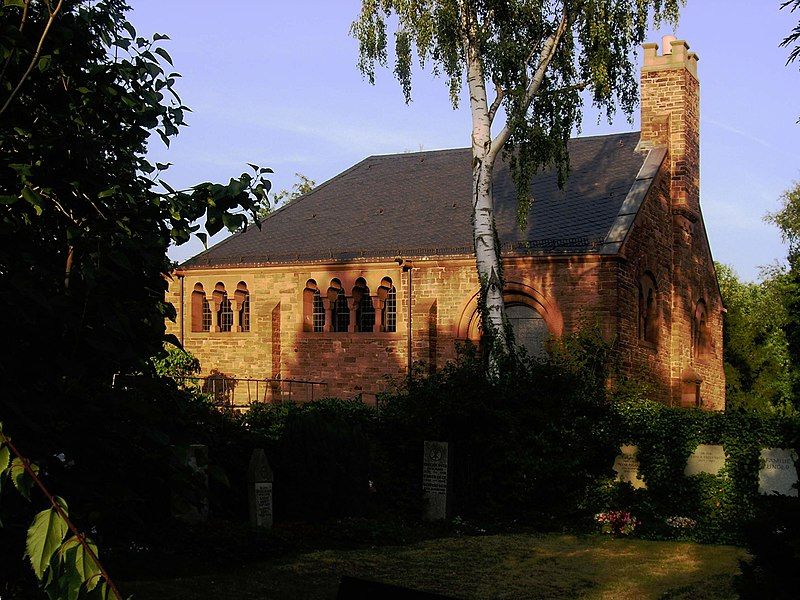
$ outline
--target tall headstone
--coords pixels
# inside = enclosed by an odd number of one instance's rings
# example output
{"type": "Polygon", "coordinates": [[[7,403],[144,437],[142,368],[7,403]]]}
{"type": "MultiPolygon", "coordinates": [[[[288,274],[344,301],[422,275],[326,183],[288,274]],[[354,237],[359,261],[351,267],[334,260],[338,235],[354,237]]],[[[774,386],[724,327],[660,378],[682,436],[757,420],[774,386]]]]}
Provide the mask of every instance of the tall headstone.
{"type": "Polygon", "coordinates": [[[797,455],[793,450],[778,448],[761,449],[760,458],[764,465],[759,472],[759,494],[776,494],[784,496],[798,496],[798,490],[795,486],[798,482],[798,476],[795,462],[797,455]]]}
{"type": "Polygon", "coordinates": [[[448,497],[450,478],[450,459],[449,446],[447,442],[429,441],[424,441],[423,474],[423,495],[427,502],[425,513],[425,520],[438,520],[448,518],[448,497]]]}
{"type": "Polygon", "coordinates": [[[250,519],[252,526],[271,529],[273,524],[273,487],[274,475],[263,449],[256,449],[252,453],[248,469],[248,488],[250,519]]]}
{"type": "Polygon", "coordinates": [[[720,470],[724,467],[726,459],[724,449],[722,445],[716,445],[700,444],[689,458],[683,473],[687,476],[695,475],[701,473],[707,473],[713,475],[718,475],[720,470]]]}
{"type": "Polygon", "coordinates": [[[209,512],[208,447],[202,444],[190,444],[184,451],[177,449],[173,457],[175,465],[188,476],[180,486],[172,490],[171,496],[172,514],[180,520],[191,523],[204,522],[208,520],[209,512]]]}
{"type": "Polygon", "coordinates": [[[637,456],[638,448],[634,445],[624,445],[620,447],[620,453],[616,458],[614,462],[613,468],[616,473],[616,480],[622,482],[626,482],[632,485],[635,489],[646,488],[646,484],[639,473],[639,462],[637,456]]]}

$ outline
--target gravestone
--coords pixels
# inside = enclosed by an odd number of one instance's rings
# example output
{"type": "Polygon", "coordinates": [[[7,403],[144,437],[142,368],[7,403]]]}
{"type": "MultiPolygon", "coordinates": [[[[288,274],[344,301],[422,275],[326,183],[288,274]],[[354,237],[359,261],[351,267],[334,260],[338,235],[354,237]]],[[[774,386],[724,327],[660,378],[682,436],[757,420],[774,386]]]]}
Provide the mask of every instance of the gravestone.
{"type": "Polygon", "coordinates": [[[423,474],[423,495],[427,502],[426,510],[424,515],[426,520],[438,520],[447,518],[448,508],[449,475],[449,447],[447,442],[429,441],[424,441],[423,474]]]}
{"type": "Polygon", "coordinates": [[[271,529],[273,524],[273,487],[274,475],[263,449],[256,449],[252,453],[248,469],[248,488],[250,519],[252,526],[271,529]]]}
{"type": "Polygon", "coordinates": [[[613,468],[616,473],[616,480],[622,482],[626,482],[632,485],[636,489],[646,488],[646,484],[639,474],[639,462],[637,456],[638,448],[634,445],[624,445],[620,447],[620,453],[615,459],[613,468]]]}
{"type": "Polygon", "coordinates": [[[764,464],[759,473],[759,494],[776,494],[784,496],[798,496],[798,489],[794,486],[798,481],[798,476],[795,464],[796,454],[793,450],[778,448],[761,449],[760,457],[764,464]]]}
{"type": "Polygon", "coordinates": [[[204,522],[208,520],[209,513],[208,470],[208,447],[201,444],[192,444],[185,448],[185,453],[178,449],[173,456],[174,464],[188,475],[186,482],[172,490],[171,497],[172,514],[180,520],[191,523],[204,522]]]}
{"type": "Polygon", "coordinates": [[[701,473],[708,473],[712,475],[717,475],[724,466],[726,457],[722,445],[716,445],[700,444],[689,458],[684,471],[684,475],[689,476],[701,473]]]}

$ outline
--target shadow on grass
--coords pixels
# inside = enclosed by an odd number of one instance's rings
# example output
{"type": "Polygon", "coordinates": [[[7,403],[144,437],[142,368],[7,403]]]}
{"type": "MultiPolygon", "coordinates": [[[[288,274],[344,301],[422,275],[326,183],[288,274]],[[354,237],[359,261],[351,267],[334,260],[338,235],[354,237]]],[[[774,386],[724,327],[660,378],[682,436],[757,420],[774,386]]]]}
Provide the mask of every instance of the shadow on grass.
{"type": "Polygon", "coordinates": [[[433,539],[402,546],[302,551],[290,556],[236,567],[210,574],[157,581],[128,582],[123,589],[143,600],[158,598],[181,600],[191,598],[334,598],[341,576],[353,576],[420,590],[463,598],[729,598],[735,596],[731,580],[738,571],[738,559],[746,557],[743,550],[729,546],[705,546],[684,542],[663,542],[549,534],[504,534],[433,539]]]}

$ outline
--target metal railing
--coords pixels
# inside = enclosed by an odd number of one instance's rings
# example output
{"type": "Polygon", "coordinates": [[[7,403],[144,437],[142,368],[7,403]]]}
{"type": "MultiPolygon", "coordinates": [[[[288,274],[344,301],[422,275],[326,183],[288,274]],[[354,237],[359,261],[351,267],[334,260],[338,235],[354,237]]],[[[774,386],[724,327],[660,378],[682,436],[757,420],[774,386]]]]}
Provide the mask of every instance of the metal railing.
{"type": "Polygon", "coordinates": [[[187,377],[183,379],[184,385],[193,385],[201,392],[210,396],[214,404],[221,407],[244,408],[255,402],[268,403],[277,403],[288,402],[301,403],[310,402],[324,397],[327,390],[327,382],[291,379],[267,379],[237,378],[215,375],[204,377],[187,377]]]}

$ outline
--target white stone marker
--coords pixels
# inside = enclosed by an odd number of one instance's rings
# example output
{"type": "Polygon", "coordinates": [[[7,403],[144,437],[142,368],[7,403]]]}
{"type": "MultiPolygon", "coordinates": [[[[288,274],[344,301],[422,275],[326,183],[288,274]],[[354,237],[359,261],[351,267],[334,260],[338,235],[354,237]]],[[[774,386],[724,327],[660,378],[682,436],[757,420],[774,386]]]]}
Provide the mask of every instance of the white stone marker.
{"type": "Polygon", "coordinates": [[[646,484],[639,473],[639,462],[637,457],[638,449],[636,445],[624,445],[620,447],[620,453],[615,459],[613,469],[617,473],[616,478],[617,481],[630,483],[636,489],[646,488],[646,484]]]}
{"type": "Polygon", "coordinates": [[[794,486],[798,481],[798,476],[795,464],[798,455],[794,450],[778,448],[761,449],[760,458],[764,465],[759,472],[759,494],[776,494],[784,496],[798,496],[798,489],[794,486]]]}
{"type": "Polygon", "coordinates": [[[438,520],[446,518],[448,509],[449,469],[449,450],[447,442],[429,441],[424,441],[423,474],[423,497],[428,501],[424,515],[426,520],[438,520]]]}
{"type": "Polygon", "coordinates": [[[248,489],[250,516],[250,521],[253,526],[271,529],[273,524],[273,486],[274,476],[263,449],[257,449],[252,452],[248,470],[248,489]]]}
{"type": "Polygon", "coordinates": [[[724,449],[722,445],[714,445],[700,444],[689,458],[684,471],[684,475],[689,476],[701,473],[708,473],[712,475],[717,475],[724,466],[726,459],[724,449]]]}

